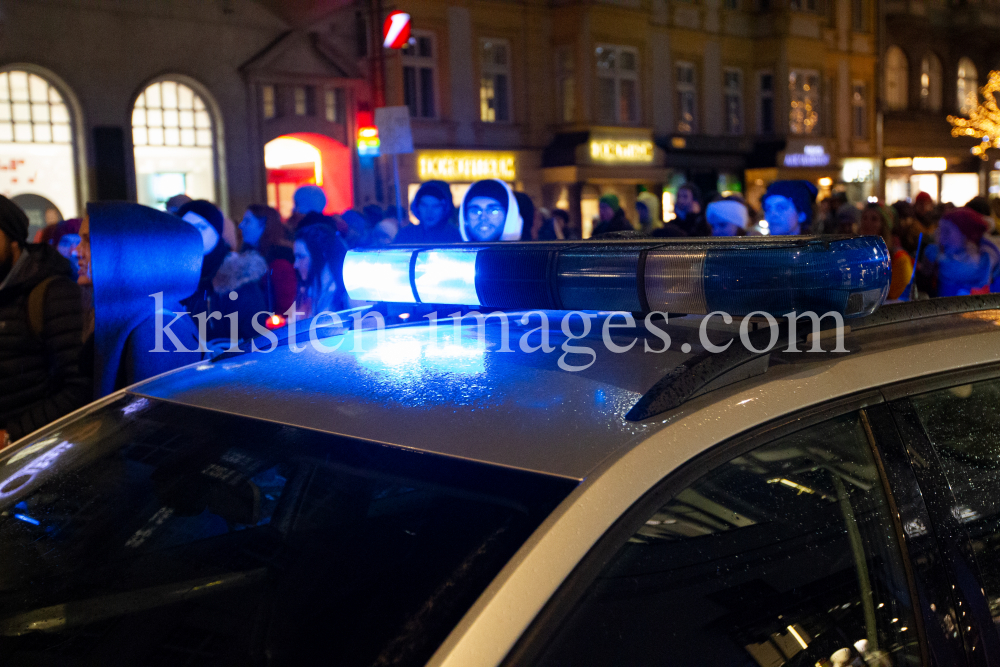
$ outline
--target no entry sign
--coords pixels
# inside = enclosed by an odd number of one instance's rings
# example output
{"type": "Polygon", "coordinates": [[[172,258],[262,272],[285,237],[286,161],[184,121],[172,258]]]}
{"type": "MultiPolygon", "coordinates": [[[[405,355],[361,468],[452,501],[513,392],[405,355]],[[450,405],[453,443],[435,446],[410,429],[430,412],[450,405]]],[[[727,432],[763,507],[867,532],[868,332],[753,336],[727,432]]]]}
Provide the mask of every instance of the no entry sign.
{"type": "Polygon", "coordinates": [[[409,14],[398,10],[388,14],[384,23],[383,31],[384,43],[385,48],[399,49],[405,46],[410,38],[411,30],[411,18],[409,14]]]}

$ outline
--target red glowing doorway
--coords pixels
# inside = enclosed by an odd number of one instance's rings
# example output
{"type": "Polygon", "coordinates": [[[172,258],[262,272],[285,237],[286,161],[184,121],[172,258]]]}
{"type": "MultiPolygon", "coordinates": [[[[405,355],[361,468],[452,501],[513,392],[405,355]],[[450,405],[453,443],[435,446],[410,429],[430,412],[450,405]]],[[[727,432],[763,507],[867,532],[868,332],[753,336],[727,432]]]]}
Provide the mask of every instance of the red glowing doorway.
{"type": "Polygon", "coordinates": [[[296,189],[302,185],[315,184],[321,186],[327,197],[326,214],[341,213],[353,206],[352,162],[350,149],[339,142],[326,136],[313,133],[294,133],[278,137],[265,145],[265,163],[267,170],[267,183],[268,205],[278,209],[283,218],[288,218],[294,207],[293,196],[296,189]]]}

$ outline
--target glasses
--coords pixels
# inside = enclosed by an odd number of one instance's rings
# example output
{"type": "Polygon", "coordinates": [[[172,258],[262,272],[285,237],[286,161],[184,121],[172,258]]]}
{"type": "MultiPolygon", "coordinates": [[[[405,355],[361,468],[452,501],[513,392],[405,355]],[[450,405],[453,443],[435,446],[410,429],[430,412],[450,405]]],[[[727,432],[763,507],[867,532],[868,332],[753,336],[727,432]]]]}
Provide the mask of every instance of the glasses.
{"type": "Polygon", "coordinates": [[[505,213],[502,207],[498,205],[490,205],[484,209],[478,206],[469,206],[467,210],[467,214],[470,220],[478,219],[485,216],[487,218],[493,221],[498,221],[504,218],[505,213]]]}

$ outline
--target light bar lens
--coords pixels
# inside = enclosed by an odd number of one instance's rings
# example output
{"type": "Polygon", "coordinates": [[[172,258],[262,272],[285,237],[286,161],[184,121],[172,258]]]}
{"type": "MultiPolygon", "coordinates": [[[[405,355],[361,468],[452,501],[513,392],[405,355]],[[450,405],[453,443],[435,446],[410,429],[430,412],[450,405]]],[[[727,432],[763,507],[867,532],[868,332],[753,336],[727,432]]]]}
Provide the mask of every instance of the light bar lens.
{"type": "Polygon", "coordinates": [[[420,252],[417,256],[415,266],[415,283],[419,297],[424,303],[459,304],[473,306],[481,306],[476,289],[476,259],[479,249],[472,248],[459,250],[431,250],[420,252]]]}
{"type": "Polygon", "coordinates": [[[390,249],[361,252],[349,251],[343,265],[343,279],[345,287],[351,299],[363,301],[380,301],[410,303],[416,303],[410,281],[410,265],[412,250],[390,249]]]}
{"type": "Polygon", "coordinates": [[[356,300],[436,303],[507,309],[596,310],[636,312],[662,311],[677,314],[702,314],[721,311],[737,317],[760,311],[779,316],[792,312],[839,313],[846,318],[866,316],[879,307],[888,292],[890,273],[889,254],[880,237],[837,237],[815,238],[775,237],[754,239],[716,239],[655,242],[517,244],[513,243],[437,248],[403,248],[349,251],[344,266],[344,281],[350,297],[356,300]]]}

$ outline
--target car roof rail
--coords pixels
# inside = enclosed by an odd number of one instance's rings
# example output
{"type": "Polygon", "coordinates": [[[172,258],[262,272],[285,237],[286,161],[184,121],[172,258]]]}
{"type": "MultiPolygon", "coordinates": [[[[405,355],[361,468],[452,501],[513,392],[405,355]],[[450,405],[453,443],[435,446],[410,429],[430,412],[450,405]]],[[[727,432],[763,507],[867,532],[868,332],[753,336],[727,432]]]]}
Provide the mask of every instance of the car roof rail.
{"type": "MultiPolygon", "coordinates": [[[[653,385],[626,414],[628,421],[642,421],[671,410],[698,396],[739,381],[764,374],[768,369],[771,351],[769,345],[772,334],[772,327],[762,327],[748,334],[751,345],[757,349],[768,349],[768,352],[755,352],[742,345],[733,345],[720,354],[704,352],[684,361],[653,385]]],[[[1000,309],[1000,294],[947,297],[884,305],[872,315],[853,320],[844,328],[847,332],[941,316],[1000,309]]],[[[787,324],[785,320],[778,320],[779,341],[787,337],[787,324]]],[[[796,336],[801,342],[809,339],[809,334],[796,336]]]]}
{"type": "Polygon", "coordinates": [[[871,315],[850,321],[850,329],[853,331],[934,317],[991,310],[1000,310],[1000,294],[986,294],[966,296],[944,297],[888,304],[881,307],[871,315]]]}

